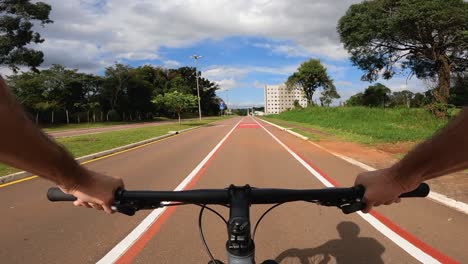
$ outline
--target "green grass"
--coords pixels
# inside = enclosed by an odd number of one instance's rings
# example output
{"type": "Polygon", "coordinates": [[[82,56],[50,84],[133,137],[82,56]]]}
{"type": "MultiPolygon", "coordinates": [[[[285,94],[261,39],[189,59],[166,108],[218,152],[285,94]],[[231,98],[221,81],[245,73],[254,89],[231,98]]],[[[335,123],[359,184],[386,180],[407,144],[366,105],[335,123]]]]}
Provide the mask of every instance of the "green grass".
{"type": "MultiPolygon", "coordinates": [[[[43,131],[50,132],[63,131],[67,130],[80,129],[95,128],[111,126],[118,125],[134,124],[144,122],[151,122],[147,120],[143,121],[139,121],[125,122],[122,121],[120,122],[103,122],[89,123],[85,122],[78,124],[67,124],[49,125],[45,125],[42,127],[43,131]]],[[[157,118],[155,119],[150,121],[161,121],[170,120],[172,119],[162,118],[157,118]]],[[[172,121],[176,121],[178,120],[174,120],[172,121]]]]}
{"type": "MultiPolygon", "coordinates": [[[[78,157],[106,150],[136,142],[166,134],[170,131],[180,130],[207,124],[218,120],[227,119],[224,117],[208,117],[200,121],[196,120],[182,122],[182,125],[175,124],[171,124],[149,127],[139,128],[88,135],[77,136],[57,139],[55,140],[64,146],[73,156],[78,157]]],[[[20,171],[0,163],[0,175],[7,175],[18,171],[20,171]]]]}
{"type": "Polygon", "coordinates": [[[355,107],[335,107],[331,108],[319,107],[310,107],[305,109],[288,111],[277,115],[271,115],[264,118],[271,121],[280,120],[284,120],[296,125],[317,129],[338,136],[343,139],[363,143],[387,143],[409,141],[419,141],[425,139],[431,135],[446,124],[447,120],[438,119],[433,116],[424,109],[412,109],[402,108],[390,109],[355,107]]]}

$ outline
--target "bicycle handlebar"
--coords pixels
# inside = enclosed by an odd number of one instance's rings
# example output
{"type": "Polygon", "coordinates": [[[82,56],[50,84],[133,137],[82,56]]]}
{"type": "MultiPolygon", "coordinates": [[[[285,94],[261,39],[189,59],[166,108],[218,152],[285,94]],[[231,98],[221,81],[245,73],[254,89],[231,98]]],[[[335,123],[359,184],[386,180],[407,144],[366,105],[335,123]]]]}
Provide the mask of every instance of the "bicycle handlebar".
{"type": "MultiPolygon", "coordinates": [[[[248,188],[248,195],[250,204],[271,204],[298,201],[304,201],[315,202],[325,206],[335,206],[340,208],[346,214],[361,210],[365,208],[365,204],[361,201],[365,191],[364,186],[356,186],[347,188],[332,188],[301,190],[287,189],[278,189],[248,188]]],[[[120,189],[115,192],[114,205],[123,209],[121,212],[127,214],[134,214],[135,211],[142,209],[150,209],[160,207],[162,202],[176,202],[198,204],[230,204],[229,189],[223,189],[190,190],[184,191],[129,191],[120,189]],[[128,211],[125,205],[129,205],[133,209],[133,213],[128,211]]],[[[58,187],[53,187],[48,190],[47,196],[50,201],[73,201],[77,199],[74,196],[63,193],[58,187]]],[[[422,183],[413,191],[400,195],[400,197],[426,197],[429,193],[430,189],[426,183],[422,183]]]]}

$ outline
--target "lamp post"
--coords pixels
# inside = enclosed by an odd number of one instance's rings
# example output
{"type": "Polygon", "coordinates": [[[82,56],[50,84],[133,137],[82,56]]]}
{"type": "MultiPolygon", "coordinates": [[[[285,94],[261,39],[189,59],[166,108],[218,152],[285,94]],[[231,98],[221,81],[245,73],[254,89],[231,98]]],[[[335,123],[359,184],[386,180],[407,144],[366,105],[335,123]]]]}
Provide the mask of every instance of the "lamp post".
{"type": "Polygon", "coordinates": [[[231,111],[231,110],[232,109],[228,108],[229,102],[229,89],[226,89],[226,106],[228,114],[229,115],[231,111]]]}
{"type": "Polygon", "coordinates": [[[198,74],[197,65],[198,59],[202,58],[202,56],[196,54],[191,56],[195,61],[196,79],[197,92],[198,100],[199,119],[201,122],[202,117],[201,110],[200,96],[199,85],[199,78],[198,74]]]}

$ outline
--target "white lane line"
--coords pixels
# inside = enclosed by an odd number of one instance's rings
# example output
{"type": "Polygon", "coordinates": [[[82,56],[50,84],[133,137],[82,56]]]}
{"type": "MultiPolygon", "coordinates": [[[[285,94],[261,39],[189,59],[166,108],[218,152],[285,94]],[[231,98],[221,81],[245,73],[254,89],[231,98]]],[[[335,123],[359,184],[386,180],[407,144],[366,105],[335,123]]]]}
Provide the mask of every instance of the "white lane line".
{"type": "MultiPolygon", "coordinates": [[[[369,223],[377,230],[388,238],[412,256],[423,263],[440,263],[440,262],[414,245],[410,242],[389,228],[384,224],[373,216],[369,214],[358,213],[360,216],[369,223]]],[[[336,187],[319,173],[287,146],[268,130],[256,120],[254,119],[257,124],[261,127],[277,142],[287,151],[313,175],[321,182],[327,187],[336,187]]]]}
{"type": "MultiPolygon", "coordinates": [[[[431,191],[427,197],[432,200],[438,203],[446,206],[468,215],[468,204],[456,200],[448,197],[442,194],[432,191],[431,191]]],[[[370,171],[378,170],[377,169],[361,162],[346,156],[330,151],[319,145],[313,142],[309,141],[309,143],[331,154],[348,162],[365,170],[370,171]]]]}
{"type": "MultiPolygon", "coordinates": [[[[154,210],[132,231],[120,242],[110,251],[101,259],[96,263],[100,264],[104,264],[113,263],[119,259],[119,257],[127,251],[148,229],[160,217],[167,207],[163,207],[154,210]]],[[[222,145],[232,133],[238,125],[243,119],[243,117],[224,137],[208,154],[192,171],[173,191],[180,191],[184,189],[193,179],[222,145]]]]}
{"type": "MultiPolygon", "coordinates": [[[[448,197],[445,195],[432,191],[431,191],[427,198],[428,198],[438,203],[451,208],[467,215],[468,215],[468,204],[448,197]]],[[[311,141],[307,141],[311,144],[333,155],[365,170],[370,171],[376,170],[376,168],[370,166],[354,159],[349,157],[329,150],[320,145],[315,143],[311,141]]],[[[285,130],[285,128],[265,120],[261,121],[273,125],[281,130],[285,130]]]]}

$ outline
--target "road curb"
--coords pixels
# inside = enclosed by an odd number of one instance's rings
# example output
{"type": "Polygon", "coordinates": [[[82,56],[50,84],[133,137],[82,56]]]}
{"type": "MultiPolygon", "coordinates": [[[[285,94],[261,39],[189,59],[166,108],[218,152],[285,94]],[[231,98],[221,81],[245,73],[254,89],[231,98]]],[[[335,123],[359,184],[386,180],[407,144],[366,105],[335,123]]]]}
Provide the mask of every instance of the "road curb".
{"type": "Polygon", "coordinates": [[[279,129],[287,132],[295,136],[304,140],[308,140],[309,138],[300,134],[289,129],[278,125],[271,122],[267,121],[263,119],[260,119],[260,120],[278,128],[279,129]]]}
{"type": "MultiPolygon", "coordinates": [[[[142,145],[150,143],[156,141],[167,138],[190,131],[190,130],[197,129],[205,125],[198,126],[189,128],[177,131],[171,131],[164,135],[133,143],[119,147],[87,155],[74,159],[79,162],[84,162],[115,153],[142,145]]],[[[3,176],[0,176],[0,185],[34,176],[34,174],[26,171],[19,172],[3,176]]]]}

